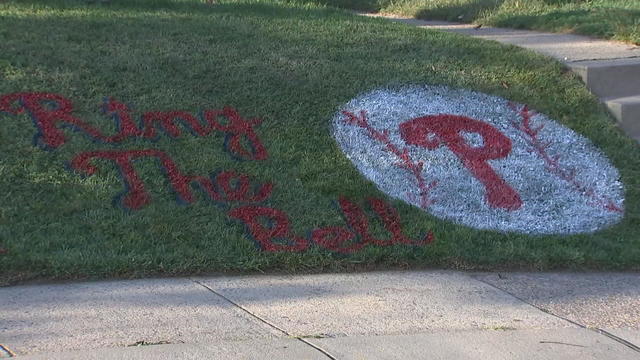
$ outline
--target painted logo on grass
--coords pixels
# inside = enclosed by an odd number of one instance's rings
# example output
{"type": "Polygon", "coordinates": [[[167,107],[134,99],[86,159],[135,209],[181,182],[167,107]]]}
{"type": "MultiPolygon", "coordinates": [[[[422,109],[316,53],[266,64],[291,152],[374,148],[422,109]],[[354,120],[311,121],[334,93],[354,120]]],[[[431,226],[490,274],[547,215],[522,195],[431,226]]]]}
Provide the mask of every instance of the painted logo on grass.
{"type": "Polygon", "coordinates": [[[623,189],[618,172],[601,152],[594,147],[589,140],[543,115],[534,112],[524,105],[512,103],[502,98],[481,93],[438,86],[381,89],[359,96],[343,106],[333,119],[334,135],[340,147],[361,173],[376,184],[379,189],[389,195],[421,208],[435,216],[476,228],[536,234],[568,234],[592,232],[616,223],[623,217],[623,189]]]}

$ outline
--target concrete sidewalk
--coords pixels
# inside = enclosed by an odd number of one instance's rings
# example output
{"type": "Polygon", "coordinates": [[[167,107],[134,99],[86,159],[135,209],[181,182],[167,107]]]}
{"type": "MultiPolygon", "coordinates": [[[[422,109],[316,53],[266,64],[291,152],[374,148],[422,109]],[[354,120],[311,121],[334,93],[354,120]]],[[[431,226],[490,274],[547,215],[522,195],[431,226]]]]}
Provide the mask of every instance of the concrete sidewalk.
{"type": "Polygon", "coordinates": [[[585,61],[604,60],[627,59],[640,58],[640,46],[614,41],[596,39],[584,36],[571,34],[548,33],[536,31],[489,27],[485,26],[478,28],[473,24],[467,24],[433,20],[424,20],[388,15],[365,13],[357,13],[357,14],[370,17],[381,18],[423,28],[450,32],[482,39],[496,41],[506,44],[514,45],[538,52],[557,59],[568,64],[585,61]]]}
{"type": "Polygon", "coordinates": [[[0,288],[0,340],[6,357],[12,354],[25,359],[215,359],[219,358],[244,359],[284,358],[301,359],[582,359],[640,359],[640,275],[633,273],[578,274],[570,273],[515,274],[468,273],[448,271],[418,271],[282,276],[211,277],[92,282],[48,285],[31,285],[0,288]]]}
{"type": "Polygon", "coordinates": [[[564,63],[582,78],[587,87],[602,101],[616,119],[619,127],[635,140],[640,141],[640,47],[620,42],[595,39],[579,35],[551,33],[488,27],[484,26],[479,28],[472,24],[464,24],[441,21],[431,21],[377,14],[357,13],[359,15],[381,18],[427,29],[444,31],[486,40],[491,40],[528,49],[554,58],[564,63]]]}

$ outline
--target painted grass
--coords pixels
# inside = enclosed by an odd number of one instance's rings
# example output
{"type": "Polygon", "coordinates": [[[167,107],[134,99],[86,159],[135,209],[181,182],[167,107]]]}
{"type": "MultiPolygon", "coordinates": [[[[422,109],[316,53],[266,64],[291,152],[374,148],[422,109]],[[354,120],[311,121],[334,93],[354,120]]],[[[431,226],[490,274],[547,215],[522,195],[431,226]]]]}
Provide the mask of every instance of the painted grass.
{"type": "Polygon", "coordinates": [[[539,30],[564,33],[568,32],[640,44],[640,1],[634,0],[316,0],[322,3],[345,8],[396,14],[424,19],[438,19],[461,22],[469,22],[502,27],[539,30]]]}
{"type": "Polygon", "coordinates": [[[80,151],[117,148],[92,142],[80,134],[68,131],[69,143],[49,153],[32,146],[35,130],[28,116],[0,115],[0,236],[0,277],[4,282],[35,278],[115,277],[239,271],[329,271],[380,267],[517,268],[581,268],[640,269],[640,152],[638,146],[615,129],[609,116],[579,81],[560,64],[520,49],[364,18],[321,7],[271,1],[204,3],[193,0],[114,0],[108,5],[78,1],[20,1],[0,2],[0,95],[20,91],[53,91],[75,101],[76,115],[110,133],[114,124],[98,113],[103,97],[110,96],[131,104],[135,112],[175,109],[191,111],[232,105],[246,117],[261,116],[265,123],[257,129],[271,157],[265,162],[237,162],[222,151],[222,136],[165,138],[153,143],[125,142],[120,148],[152,147],[168,152],[185,172],[205,175],[217,169],[236,169],[277,186],[268,204],[288,212],[296,234],[321,226],[345,224],[334,203],[341,194],[356,199],[382,195],[351,166],[330,135],[329,122],[340,105],[361,93],[385,85],[413,83],[441,84],[470,88],[526,103],[592,139],[620,170],[626,187],[626,217],[620,224],[595,234],[574,236],[530,236],[474,230],[436,219],[399,201],[392,202],[401,212],[406,233],[414,237],[430,229],[436,235],[435,245],[421,248],[407,246],[369,247],[354,255],[339,255],[315,247],[303,254],[261,253],[247,237],[241,223],[229,221],[224,210],[203,200],[187,206],[177,204],[166,179],[153,161],[138,164],[154,202],[141,210],[129,213],[111,205],[113,196],[123,190],[113,165],[102,161],[99,174],[85,178],[64,169],[64,164],[80,151]]]}

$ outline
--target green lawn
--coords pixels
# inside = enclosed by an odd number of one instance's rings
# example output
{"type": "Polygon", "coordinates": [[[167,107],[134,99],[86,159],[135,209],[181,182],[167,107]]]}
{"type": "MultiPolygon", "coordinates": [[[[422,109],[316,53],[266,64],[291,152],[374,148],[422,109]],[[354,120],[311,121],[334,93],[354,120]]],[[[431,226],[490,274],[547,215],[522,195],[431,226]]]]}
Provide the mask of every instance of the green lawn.
{"type": "Polygon", "coordinates": [[[640,45],[640,1],[634,0],[316,0],[321,3],[345,8],[396,14],[424,19],[437,19],[461,22],[470,22],[501,27],[539,30],[564,33],[568,32],[608,39],[615,39],[640,45]]]}
{"type": "MultiPolygon", "coordinates": [[[[18,92],[52,92],[74,101],[74,115],[106,133],[114,133],[113,122],[99,111],[105,96],[127,103],[136,117],[146,111],[179,109],[191,112],[233,106],[244,118],[262,117],[263,123],[255,128],[270,156],[264,161],[237,161],[224,150],[224,135],[200,137],[184,134],[174,139],[161,135],[156,142],[128,138],[117,145],[100,143],[70,129],[62,130],[68,142],[47,152],[32,144],[36,129],[28,115],[0,114],[0,277],[4,282],[35,278],[115,277],[237,271],[326,271],[388,267],[441,267],[467,269],[506,268],[581,268],[640,269],[640,148],[615,128],[610,117],[575,76],[558,63],[527,51],[358,16],[315,5],[273,1],[219,1],[213,5],[194,0],[114,0],[108,4],[68,0],[0,1],[0,95],[18,92]],[[193,204],[177,204],[166,174],[161,173],[156,160],[139,160],[135,165],[151,196],[151,202],[137,211],[126,211],[112,204],[113,197],[124,190],[114,162],[97,161],[98,173],[85,178],[67,168],[79,152],[121,149],[154,149],[168,153],[184,173],[204,175],[223,169],[250,174],[252,182],[273,182],[274,190],[266,204],[289,213],[293,232],[305,237],[310,229],[331,225],[345,225],[335,203],[342,194],[357,202],[369,196],[385,198],[342,154],[330,133],[330,120],[340,106],[360,93],[382,86],[407,83],[438,84],[469,88],[528,104],[591,139],[619,169],[626,189],[625,218],[621,223],[594,234],[567,236],[533,236],[474,230],[435,218],[403,202],[386,199],[400,211],[405,233],[415,238],[431,229],[437,240],[430,246],[369,246],[349,256],[313,246],[301,253],[259,251],[246,234],[244,225],[226,216],[230,206],[205,200],[201,194],[193,204]]],[[[382,233],[379,223],[373,232],[382,233]]]]}

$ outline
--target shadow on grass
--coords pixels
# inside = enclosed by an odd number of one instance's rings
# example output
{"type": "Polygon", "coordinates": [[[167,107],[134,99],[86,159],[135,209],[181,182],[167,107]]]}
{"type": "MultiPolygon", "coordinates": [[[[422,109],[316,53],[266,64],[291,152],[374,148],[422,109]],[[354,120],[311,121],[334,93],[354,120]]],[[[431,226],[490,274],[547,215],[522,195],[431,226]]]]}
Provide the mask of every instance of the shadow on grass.
{"type": "Polygon", "coordinates": [[[466,4],[439,6],[435,7],[432,5],[428,8],[417,11],[415,17],[421,19],[433,19],[463,22],[472,22],[479,18],[484,13],[489,11],[490,12],[501,6],[504,0],[475,0],[464,3],[466,4]]]}
{"type": "Polygon", "coordinates": [[[287,0],[287,3],[299,5],[318,5],[349,10],[375,13],[380,11],[389,4],[391,0],[287,0]]]}
{"type": "MultiPolygon", "coordinates": [[[[154,14],[163,13],[169,13],[177,15],[200,15],[205,16],[219,14],[230,14],[237,15],[248,14],[261,17],[282,18],[288,19],[293,16],[309,18],[324,17],[331,13],[323,9],[314,9],[279,6],[266,2],[235,2],[209,3],[205,0],[200,1],[194,0],[110,0],[106,3],[99,0],[24,0],[26,1],[13,1],[24,9],[27,5],[52,10],[59,10],[63,17],[65,11],[75,10],[88,11],[92,15],[97,15],[103,12],[114,12],[133,15],[131,17],[146,16],[152,18],[154,14]]],[[[290,3],[311,4],[321,4],[322,2],[294,0],[290,3]]]]}
{"type": "Polygon", "coordinates": [[[51,8],[62,8],[66,9],[85,8],[113,8],[133,10],[161,10],[165,9],[178,10],[202,10],[211,6],[202,0],[202,2],[178,0],[87,0],[22,0],[18,1],[14,0],[13,2],[18,3],[22,6],[39,6],[51,8]]]}

